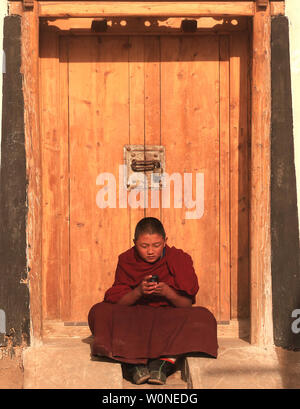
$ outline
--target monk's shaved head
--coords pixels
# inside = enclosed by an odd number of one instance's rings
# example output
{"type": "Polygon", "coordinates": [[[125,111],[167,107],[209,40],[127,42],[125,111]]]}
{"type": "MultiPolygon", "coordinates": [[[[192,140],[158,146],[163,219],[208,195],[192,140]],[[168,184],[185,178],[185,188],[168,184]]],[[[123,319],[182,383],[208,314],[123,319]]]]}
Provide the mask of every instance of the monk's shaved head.
{"type": "Polygon", "coordinates": [[[152,234],[156,234],[161,235],[164,239],[166,238],[166,234],[163,226],[161,222],[157,218],[151,217],[145,217],[138,222],[136,226],[134,238],[135,242],[141,234],[147,234],[145,233],[152,234]]]}

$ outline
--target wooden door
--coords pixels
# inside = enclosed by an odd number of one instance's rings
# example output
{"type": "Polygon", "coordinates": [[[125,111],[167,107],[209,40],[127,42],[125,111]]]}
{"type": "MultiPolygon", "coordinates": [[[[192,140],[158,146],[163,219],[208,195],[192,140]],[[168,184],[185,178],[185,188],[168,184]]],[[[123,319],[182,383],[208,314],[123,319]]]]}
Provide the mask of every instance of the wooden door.
{"type": "Polygon", "coordinates": [[[248,315],[248,196],[247,187],[248,169],[247,136],[247,63],[248,55],[247,34],[176,36],[59,36],[55,33],[41,34],[41,103],[43,166],[43,314],[45,319],[60,319],[64,321],[86,321],[89,309],[95,303],[103,300],[104,291],[112,284],[118,255],[131,246],[136,223],[145,216],[159,217],[165,226],[169,244],[183,249],[192,255],[200,286],[197,303],[210,309],[219,321],[227,322],[231,319],[248,315]],[[162,199],[162,191],[152,193],[158,195],[156,205],[151,207],[151,191],[136,193],[136,202],[144,203],[147,195],[149,205],[135,208],[120,200],[120,167],[123,163],[123,148],[125,144],[164,145],[166,152],[166,171],[180,187],[175,198],[171,182],[170,206],[166,206],[162,199]],[[96,199],[106,182],[108,188],[115,187],[110,207],[100,208],[96,199]],[[187,207],[199,194],[198,213],[187,207]],[[189,192],[184,186],[192,186],[189,192]],[[181,190],[181,208],[179,202],[181,190]]]}

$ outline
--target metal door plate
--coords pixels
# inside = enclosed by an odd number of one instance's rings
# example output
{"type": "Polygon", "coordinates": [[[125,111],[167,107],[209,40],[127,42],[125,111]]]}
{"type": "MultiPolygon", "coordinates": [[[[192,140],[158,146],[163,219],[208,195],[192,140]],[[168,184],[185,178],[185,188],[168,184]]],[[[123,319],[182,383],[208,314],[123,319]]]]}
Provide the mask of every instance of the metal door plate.
{"type": "Polygon", "coordinates": [[[160,189],[163,184],[163,174],[165,171],[165,147],[161,145],[124,145],[124,161],[126,166],[125,183],[126,190],[136,189],[140,189],[142,190],[147,188],[156,189],[160,189]]]}

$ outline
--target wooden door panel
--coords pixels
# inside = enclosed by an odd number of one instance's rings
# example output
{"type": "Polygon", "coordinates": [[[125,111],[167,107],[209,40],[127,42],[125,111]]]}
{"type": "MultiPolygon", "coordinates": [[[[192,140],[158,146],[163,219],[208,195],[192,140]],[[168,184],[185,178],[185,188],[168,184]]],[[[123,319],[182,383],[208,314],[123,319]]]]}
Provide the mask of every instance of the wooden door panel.
{"type": "Polygon", "coordinates": [[[68,142],[68,69],[66,53],[66,45],[64,41],[60,43],[57,34],[53,32],[49,33],[41,32],[40,39],[40,70],[41,74],[40,101],[42,168],[42,207],[43,211],[42,230],[42,264],[43,278],[42,282],[43,290],[42,306],[44,319],[53,319],[65,315],[69,307],[69,218],[69,199],[68,142]]]}
{"type": "Polygon", "coordinates": [[[249,294],[249,243],[249,186],[248,182],[249,176],[249,149],[248,145],[249,125],[249,111],[248,106],[249,96],[249,79],[248,75],[249,65],[249,56],[248,33],[244,32],[231,36],[230,41],[230,221],[231,255],[231,318],[248,318],[250,313],[249,294]]]}
{"type": "MultiPolygon", "coordinates": [[[[186,250],[193,258],[200,285],[197,303],[210,309],[219,321],[228,321],[233,317],[247,316],[249,303],[248,286],[248,217],[247,84],[247,65],[248,51],[246,34],[186,36],[74,36],[58,38],[54,33],[52,43],[47,43],[52,34],[41,35],[41,103],[43,163],[48,172],[43,173],[44,216],[43,265],[43,318],[85,322],[90,306],[103,299],[104,292],[112,284],[118,255],[132,245],[135,224],[146,215],[160,218],[165,225],[169,244],[186,250]],[[119,201],[119,165],[123,164],[123,148],[124,144],[164,145],[166,149],[166,172],[180,181],[182,198],[181,207],[175,206],[173,182],[170,191],[171,195],[170,209],[163,206],[162,191],[148,192],[148,207],[121,207],[119,201]],[[197,219],[188,219],[187,212],[196,210],[185,207],[184,174],[192,175],[192,200],[196,199],[196,188],[204,189],[204,212],[197,219]],[[115,207],[98,208],[97,197],[104,184],[99,175],[113,174],[116,182],[115,207]],[[157,197],[156,207],[151,208],[151,194],[157,197]],[[196,184],[196,174],[201,175],[196,184]],[[51,80],[46,76],[51,73],[51,80]]],[[[128,192],[128,196],[134,193],[136,201],[143,200],[143,193],[128,192]]]]}
{"type": "Polygon", "coordinates": [[[219,170],[220,179],[219,183],[220,187],[219,195],[220,207],[220,247],[219,286],[219,292],[220,296],[219,305],[219,316],[218,318],[220,322],[228,323],[230,319],[230,253],[231,249],[230,236],[230,112],[230,66],[229,53],[230,47],[229,36],[219,36],[220,63],[220,110],[219,108],[220,116],[219,120],[220,126],[220,156],[219,160],[220,172],[219,170]]]}
{"type": "MultiPolygon", "coordinates": [[[[129,87],[129,144],[143,145],[145,142],[144,132],[145,116],[145,75],[144,52],[144,37],[128,37],[128,45],[129,87]]],[[[143,191],[136,192],[132,190],[129,194],[129,200],[133,205],[129,206],[130,218],[130,225],[129,225],[131,241],[131,245],[133,245],[132,238],[133,240],[135,226],[139,220],[145,216],[146,197],[143,191]],[[140,207],[135,207],[140,202],[140,207]]]]}
{"type": "Polygon", "coordinates": [[[128,48],[124,47],[124,38],[106,38],[100,43],[96,37],[70,37],[69,58],[69,80],[70,166],[70,233],[71,321],[85,321],[91,305],[103,299],[104,292],[112,283],[118,254],[126,249],[129,244],[128,230],[130,217],[128,209],[110,208],[98,208],[96,201],[97,194],[102,185],[96,185],[97,176],[105,172],[118,176],[119,166],[123,160],[122,146],[129,142],[129,120],[128,67],[128,48]]]}
{"type": "MultiPolygon", "coordinates": [[[[144,51],[145,81],[145,145],[161,145],[161,74],[160,51],[160,36],[152,36],[150,37],[144,37],[144,51]]],[[[161,195],[159,190],[148,189],[148,206],[146,209],[145,216],[150,217],[155,217],[161,220],[161,195]]]]}
{"type": "Polygon", "coordinates": [[[170,174],[179,172],[183,179],[183,173],[191,173],[193,177],[193,191],[195,199],[196,179],[196,173],[204,173],[204,215],[198,219],[186,219],[186,213],[188,209],[183,204],[182,208],[175,208],[172,204],[170,209],[162,209],[162,220],[168,233],[169,241],[177,247],[186,249],[192,256],[199,281],[200,289],[197,298],[197,304],[205,306],[214,312],[218,317],[219,289],[219,86],[219,40],[217,36],[193,37],[162,37],[161,49],[162,61],[162,84],[162,109],[161,113],[162,129],[162,144],[167,146],[166,154],[167,158],[166,171],[170,174]]]}

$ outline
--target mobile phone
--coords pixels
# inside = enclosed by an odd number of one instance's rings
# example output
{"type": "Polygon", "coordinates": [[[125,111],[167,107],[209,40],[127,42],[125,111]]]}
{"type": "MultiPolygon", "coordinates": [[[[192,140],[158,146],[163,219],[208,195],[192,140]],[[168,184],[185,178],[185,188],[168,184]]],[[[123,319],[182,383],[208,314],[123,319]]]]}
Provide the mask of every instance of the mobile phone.
{"type": "Polygon", "coordinates": [[[159,281],[159,277],[156,275],[152,275],[152,277],[148,279],[148,282],[154,282],[158,283],[159,281]]]}

